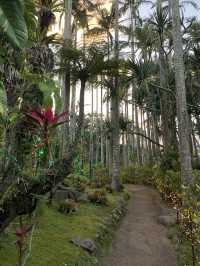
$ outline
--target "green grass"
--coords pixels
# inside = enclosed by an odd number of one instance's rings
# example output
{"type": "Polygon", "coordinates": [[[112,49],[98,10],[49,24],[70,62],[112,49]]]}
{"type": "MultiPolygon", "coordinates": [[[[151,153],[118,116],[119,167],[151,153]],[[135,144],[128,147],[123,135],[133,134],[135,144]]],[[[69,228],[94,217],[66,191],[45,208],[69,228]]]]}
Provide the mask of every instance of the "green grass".
{"type": "MultiPolygon", "coordinates": [[[[118,200],[119,196],[113,195],[109,195],[109,206],[100,206],[88,203],[89,204],[79,204],[77,213],[66,215],[61,214],[54,208],[45,206],[42,214],[40,214],[37,226],[33,236],[32,248],[32,252],[27,264],[29,266],[73,266],[78,265],[85,266],[82,264],[76,264],[82,257],[90,259],[87,253],[80,248],[69,242],[73,237],[94,238],[96,234],[96,226],[107,214],[108,216],[118,200]]],[[[0,266],[17,266],[17,250],[15,244],[16,238],[14,234],[17,224],[12,224],[4,236],[0,240],[0,266]]],[[[84,265],[90,265],[88,262],[84,265]]]]}

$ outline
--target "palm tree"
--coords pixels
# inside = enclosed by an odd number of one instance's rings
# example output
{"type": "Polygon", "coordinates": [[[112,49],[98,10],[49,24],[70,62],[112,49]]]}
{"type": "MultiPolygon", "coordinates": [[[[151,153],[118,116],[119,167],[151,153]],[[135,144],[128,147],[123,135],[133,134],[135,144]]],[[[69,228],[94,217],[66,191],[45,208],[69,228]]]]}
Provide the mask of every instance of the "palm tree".
{"type": "Polygon", "coordinates": [[[180,151],[181,168],[183,183],[188,185],[193,183],[192,167],[191,160],[191,155],[189,141],[189,130],[188,117],[186,97],[185,75],[184,72],[183,49],[182,37],[181,30],[180,15],[179,0],[171,0],[172,16],[173,30],[174,52],[174,64],[175,70],[176,90],[177,98],[176,96],[177,107],[177,111],[179,130],[179,135],[180,143],[179,147],[180,151]]]}
{"type": "Polygon", "coordinates": [[[166,51],[165,45],[167,28],[170,22],[169,19],[169,14],[168,9],[163,7],[161,0],[157,0],[156,10],[154,14],[154,19],[150,22],[155,26],[155,30],[157,35],[158,50],[159,56],[160,83],[160,88],[161,88],[160,92],[161,112],[163,140],[166,155],[172,148],[176,152],[178,148],[177,145],[176,126],[175,119],[174,104],[174,100],[172,96],[169,92],[170,91],[169,80],[169,70],[168,55],[166,51]]]}
{"type": "MultiPolygon", "coordinates": [[[[68,48],[71,44],[72,38],[72,1],[70,0],[65,0],[64,3],[65,16],[64,31],[64,48],[68,48]]],[[[69,114],[70,108],[70,67],[69,63],[67,67],[66,65],[66,70],[63,77],[62,96],[62,106],[63,112],[65,112],[69,114]]],[[[62,136],[62,155],[66,157],[67,151],[67,143],[69,132],[69,126],[67,123],[63,125],[62,136]]]]}
{"type": "MultiPolygon", "coordinates": [[[[113,151],[112,149],[113,164],[112,177],[111,188],[116,191],[118,191],[122,188],[119,182],[120,168],[120,139],[119,118],[119,87],[118,80],[118,76],[117,72],[114,78],[114,90],[111,91],[111,111],[112,133],[112,145],[113,151]]],[[[115,39],[114,54],[117,65],[120,64],[117,62],[119,58],[119,1],[115,0],[115,39]]],[[[119,66],[117,66],[118,70],[119,66]]]]}
{"type": "Polygon", "coordinates": [[[76,49],[72,47],[67,49],[62,49],[61,52],[63,60],[62,61],[60,65],[60,70],[61,72],[65,71],[66,65],[70,63],[70,71],[72,79],[76,81],[80,81],[80,88],[79,109],[79,113],[78,128],[82,128],[84,124],[84,115],[85,95],[86,83],[92,78],[99,74],[100,74],[104,67],[104,50],[100,49],[99,48],[95,46],[90,46],[92,47],[89,47],[84,51],[76,49]]]}

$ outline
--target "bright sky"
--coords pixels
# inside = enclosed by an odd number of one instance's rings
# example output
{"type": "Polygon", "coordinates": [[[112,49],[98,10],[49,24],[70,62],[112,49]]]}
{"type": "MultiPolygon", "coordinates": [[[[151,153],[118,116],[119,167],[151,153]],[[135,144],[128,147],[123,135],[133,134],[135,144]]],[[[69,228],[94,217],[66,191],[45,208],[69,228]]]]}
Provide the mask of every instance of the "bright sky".
{"type": "MultiPolygon", "coordinates": [[[[195,8],[190,4],[185,4],[183,10],[184,13],[186,17],[189,17],[198,16],[199,20],[200,18],[200,10],[195,10],[195,8]]],[[[140,9],[140,13],[142,17],[146,17],[153,12],[150,5],[145,4],[143,5],[142,5],[140,9]]],[[[194,0],[192,1],[200,7],[200,0],[194,0]]],[[[181,1],[182,3],[185,1],[181,1]]],[[[156,1],[154,0],[153,0],[154,2],[156,1]]]]}

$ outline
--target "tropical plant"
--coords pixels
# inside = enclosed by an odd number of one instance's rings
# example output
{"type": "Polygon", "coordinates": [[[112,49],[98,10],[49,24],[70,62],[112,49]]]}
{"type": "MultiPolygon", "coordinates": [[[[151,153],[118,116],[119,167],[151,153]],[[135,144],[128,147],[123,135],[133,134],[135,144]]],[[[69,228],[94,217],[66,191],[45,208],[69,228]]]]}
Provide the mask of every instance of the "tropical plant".
{"type": "Polygon", "coordinates": [[[14,1],[10,1],[2,0],[0,3],[0,27],[1,29],[6,35],[13,45],[19,48],[23,48],[26,44],[28,39],[28,32],[26,23],[24,15],[24,11],[25,5],[24,7],[24,2],[19,0],[14,1]]]}
{"type": "Polygon", "coordinates": [[[45,144],[48,144],[49,138],[49,132],[51,129],[56,127],[60,125],[61,124],[66,122],[66,120],[65,121],[60,122],[61,118],[65,118],[65,120],[67,116],[67,113],[65,112],[55,115],[52,108],[51,107],[46,110],[41,109],[35,110],[34,110],[30,113],[26,114],[33,119],[42,131],[42,135],[41,136],[45,144]]]}

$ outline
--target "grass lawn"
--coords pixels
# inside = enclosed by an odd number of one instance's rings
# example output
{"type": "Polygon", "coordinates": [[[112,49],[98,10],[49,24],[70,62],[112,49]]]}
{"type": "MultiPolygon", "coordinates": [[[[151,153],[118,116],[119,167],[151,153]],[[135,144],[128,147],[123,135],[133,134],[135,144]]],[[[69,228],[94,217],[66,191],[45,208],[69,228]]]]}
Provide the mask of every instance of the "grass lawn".
{"type": "MultiPolygon", "coordinates": [[[[68,215],[64,215],[60,213],[54,208],[45,206],[42,208],[43,212],[39,215],[38,222],[36,229],[34,232],[32,246],[32,252],[30,257],[27,262],[27,266],[75,266],[80,259],[80,258],[88,256],[87,253],[80,248],[70,243],[71,238],[79,236],[85,238],[94,238],[96,234],[96,225],[111,212],[120,196],[111,194],[108,196],[109,202],[109,206],[103,206],[87,203],[78,205],[78,209],[76,213],[68,215]]],[[[17,266],[17,257],[18,259],[17,249],[15,244],[16,238],[15,234],[15,229],[18,225],[14,222],[9,228],[4,236],[0,240],[0,266],[17,266]]],[[[85,265],[80,264],[81,266],[85,265]]],[[[89,265],[91,264],[84,264],[89,265]]]]}

